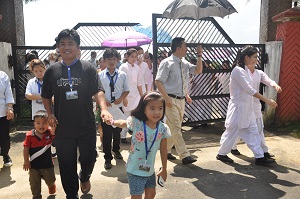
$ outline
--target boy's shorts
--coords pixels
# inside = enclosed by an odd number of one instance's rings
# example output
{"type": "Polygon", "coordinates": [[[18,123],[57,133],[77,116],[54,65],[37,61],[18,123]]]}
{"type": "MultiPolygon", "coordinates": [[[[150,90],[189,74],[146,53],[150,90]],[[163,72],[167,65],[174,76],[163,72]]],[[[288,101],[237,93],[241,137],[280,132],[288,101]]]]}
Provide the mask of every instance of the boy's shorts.
{"type": "Polygon", "coordinates": [[[128,181],[130,190],[130,195],[142,195],[144,192],[145,188],[155,188],[156,186],[156,177],[154,172],[153,175],[147,177],[134,175],[130,173],[127,172],[128,181]]]}

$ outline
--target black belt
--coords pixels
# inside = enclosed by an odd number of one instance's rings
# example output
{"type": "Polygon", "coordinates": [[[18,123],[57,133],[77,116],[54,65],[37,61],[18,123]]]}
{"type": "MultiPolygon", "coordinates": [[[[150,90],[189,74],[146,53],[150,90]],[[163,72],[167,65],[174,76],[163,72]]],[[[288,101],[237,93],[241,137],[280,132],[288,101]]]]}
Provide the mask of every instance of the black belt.
{"type": "Polygon", "coordinates": [[[168,94],[168,96],[169,96],[176,99],[181,99],[179,100],[185,99],[185,96],[177,96],[172,94],[168,94]]]}

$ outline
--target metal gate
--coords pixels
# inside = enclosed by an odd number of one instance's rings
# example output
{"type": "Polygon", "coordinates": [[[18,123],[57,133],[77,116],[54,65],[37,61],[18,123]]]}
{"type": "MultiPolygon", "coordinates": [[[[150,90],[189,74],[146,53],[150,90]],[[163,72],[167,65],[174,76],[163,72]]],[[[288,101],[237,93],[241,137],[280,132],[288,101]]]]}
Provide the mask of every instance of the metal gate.
{"type": "MultiPolygon", "coordinates": [[[[29,80],[34,77],[29,70],[26,70],[25,64],[25,57],[27,53],[33,50],[37,51],[38,55],[41,60],[47,59],[50,51],[55,49],[55,44],[52,46],[12,46],[12,53],[15,79],[14,84],[16,92],[16,98],[15,111],[17,114],[17,118],[24,121],[31,121],[31,102],[25,98],[26,87],[29,80]]],[[[78,23],[73,29],[77,30],[80,36],[81,40],[81,60],[90,60],[90,51],[95,51],[97,55],[96,59],[99,59],[103,54],[106,47],[100,47],[100,43],[112,33],[127,30],[131,31],[135,31],[134,27],[140,23],[78,23]]],[[[126,52],[126,48],[118,48],[118,53],[123,54],[126,52]]]]}
{"type": "MultiPolygon", "coordinates": [[[[216,19],[210,17],[199,20],[185,19],[177,19],[175,20],[163,18],[160,14],[152,14],[152,20],[153,36],[154,76],[156,75],[158,62],[161,53],[170,51],[170,44],[163,36],[158,37],[158,32],[167,32],[172,38],[179,37],[184,37],[188,47],[186,59],[191,62],[196,58],[196,48],[198,43],[202,44],[203,50],[203,73],[195,76],[191,77],[189,94],[193,100],[192,104],[186,103],[183,123],[186,125],[194,125],[224,120],[226,116],[227,107],[229,100],[229,79],[232,68],[231,67],[232,65],[238,50],[247,44],[235,44],[232,40],[215,20],[216,19]],[[223,67],[222,62],[227,60],[229,63],[229,67],[223,67]]],[[[258,48],[258,68],[263,70],[265,57],[265,45],[255,44],[250,44],[258,48]]],[[[260,91],[262,92],[262,86],[260,91]]]]}
{"type": "MultiPolygon", "coordinates": [[[[153,72],[155,77],[157,70],[157,62],[159,57],[162,53],[170,51],[170,36],[173,38],[177,36],[185,38],[188,46],[188,51],[186,59],[190,61],[195,57],[197,43],[201,43],[204,49],[203,58],[209,65],[205,67],[202,74],[192,77],[190,84],[190,95],[193,100],[193,104],[186,104],[186,112],[184,116],[184,121],[185,125],[194,125],[224,120],[229,99],[229,91],[223,88],[229,85],[228,78],[232,68],[222,68],[222,62],[227,59],[231,66],[239,48],[243,47],[246,44],[235,44],[227,34],[213,18],[207,18],[199,20],[184,19],[172,20],[163,18],[158,14],[152,14],[153,48],[153,53],[154,63],[153,72]]],[[[12,49],[13,62],[15,78],[16,102],[15,108],[18,119],[31,121],[31,103],[25,97],[26,86],[29,79],[34,76],[29,71],[24,69],[25,63],[25,55],[32,50],[36,50],[41,60],[46,59],[50,51],[55,49],[55,45],[51,46],[13,46],[12,49]]],[[[100,43],[108,36],[113,33],[124,30],[130,30],[135,31],[138,23],[79,23],[74,27],[78,32],[81,38],[81,59],[86,60],[90,59],[90,51],[97,51],[97,60],[101,57],[106,47],[99,47],[100,43]]],[[[265,54],[265,45],[253,44],[259,49],[259,61],[258,68],[263,69],[264,64],[263,62],[265,54]]],[[[125,48],[118,49],[121,54],[125,53],[125,48]]]]}

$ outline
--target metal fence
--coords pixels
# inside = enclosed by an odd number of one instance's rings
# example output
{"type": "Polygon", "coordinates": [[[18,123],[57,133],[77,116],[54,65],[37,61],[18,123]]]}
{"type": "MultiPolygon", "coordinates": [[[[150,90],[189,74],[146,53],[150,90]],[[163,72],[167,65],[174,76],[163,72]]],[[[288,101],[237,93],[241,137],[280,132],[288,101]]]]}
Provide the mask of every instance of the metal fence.
{"type": "MultiPolygon", "coordinates": [[[[170,44],[166,42],[162,39],[158,39],[158,33],[162,30],[169,33],[172,38],[179,37],[184,37],[187,44],[188,50],[186,57],[187,60],[192,62],[196,58],[196,48],[199,43],[203,46],[203,73],[190,78],[189,93],[193,101],[191,104],[186,103],[183,123],[186,125],[195,125],[225,120],[227,108],[229,100],[229,80],[232,69],[231,67],[239,49],[247,44],[235,44],[232,40],[216,21],[214,18],[205,18],[200,20],[184,19],[177,19],[175,20],[163,18],[160,14],[152,14],[153,42],[154,68],[154,74],[156,76],[159,59],[162,52],[170,52],[170,44]],[[224,68],[221,63],[224,61],[229,61],[229,67],[224,68]]],[[[250,44],[258,48],[258,63],[256,67],[263,70],[265,57],[265,45],[250,44]]]]}
{"type": "MultiPolygon", "coordinates": [[[[157,66],[161,53],[170,51],[170,36],[173,38],[178,36],[185,38],[188,46],[187,60],[192,61],[196,56],[195,54],[197,45],[200,41],[203,47],[203,61],[208,64],[204,69],[202,74],[191,77],[189,94],[193,100],[193,104],[186,104],[186,111],[184,117],[184,125],[194,125],[224,120],[226,116],[227,105],[229,100],[229,93],[228,86],[231,67],[223,69],[222,64],[223,60],[228,60],[231,66],[233,62],[238,49],[244,46],[244,44],[235,44],[226,33],[213,18],[206,18],[198,21],[187,19],[172,20],[164,18],[157,14],[152,14],[153,22],[152,26],[153,38],[153,72],[155,77],[157,70],[157,66]]],[[[15,76],[16,102],[16,112],[19,119],[24,120],[31,120],[31,102],[25,98],[26,87],[28,80],[34,76],[25,68],[25,54],[33,50],[37,51],[41,60],[46,59],[50,51],[55,49],[55,45],[51,46],[12,46],[13,63],[15,76]]],[[[101,47],[100,44],[106,37],[115,32],[126,30],[134,31],[139,23],[79,23],[74,27],[78,32],[81,38],[81,60],[90,60],[90,51],[96,51],[97,55],[96,59],[101,58],[106,47],[101,47]]],[[[263,69],[264,63],[265,49],[264,45],[253,44],[259,51],[259,61],[257,67],[263,69]]],[[[124,54],[127,48],[119,48],[120,54],[124,54]]]]}

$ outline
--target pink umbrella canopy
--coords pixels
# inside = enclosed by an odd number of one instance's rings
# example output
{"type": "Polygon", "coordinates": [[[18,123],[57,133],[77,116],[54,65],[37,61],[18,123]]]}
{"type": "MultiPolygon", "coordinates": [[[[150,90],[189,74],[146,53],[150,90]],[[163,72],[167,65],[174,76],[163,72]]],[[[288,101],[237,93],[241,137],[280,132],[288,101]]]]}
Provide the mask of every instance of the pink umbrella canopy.
{"type": "Polygon", "coordinates": [[[108,37],[101,42],[101,46],[106,47],[117,47],[124,48],[140,46],[142,45],[149,44],[152,42],[152,39],[145,35],[145,34],[133,31],[121,31],[113,34],[108,37]]]}

